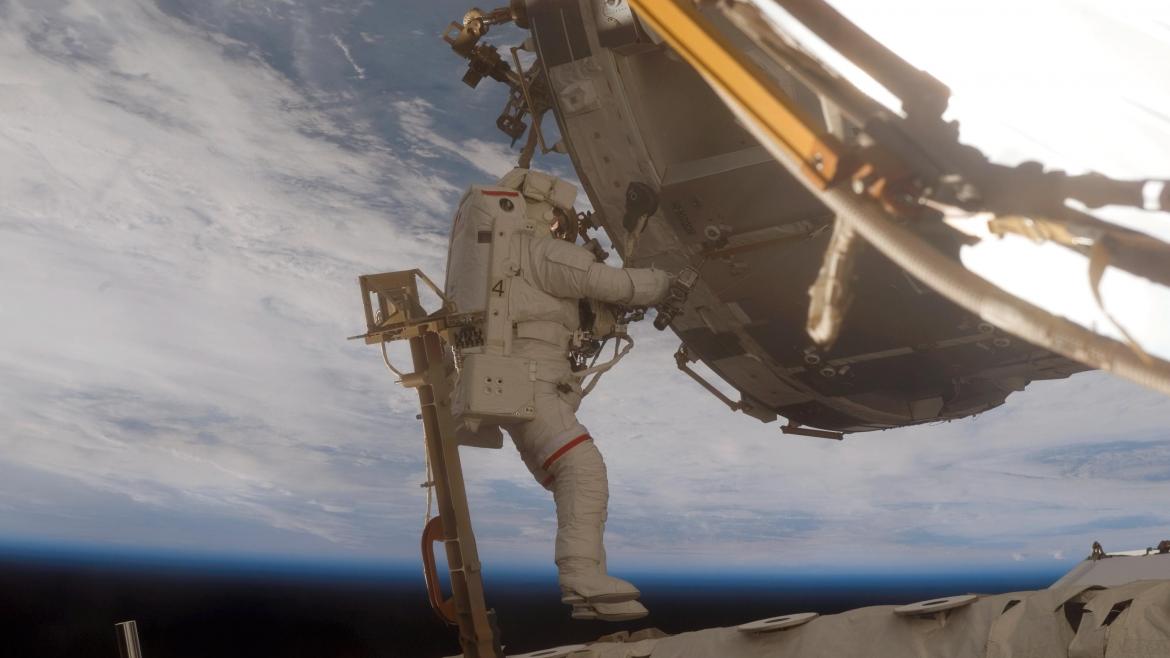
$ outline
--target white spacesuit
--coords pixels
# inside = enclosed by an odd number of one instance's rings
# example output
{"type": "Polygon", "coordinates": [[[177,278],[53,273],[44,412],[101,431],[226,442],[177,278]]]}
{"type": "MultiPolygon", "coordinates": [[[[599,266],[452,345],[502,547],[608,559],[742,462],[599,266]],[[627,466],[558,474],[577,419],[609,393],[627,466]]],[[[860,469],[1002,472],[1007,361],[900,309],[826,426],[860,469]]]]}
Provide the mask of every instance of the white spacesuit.
{"type": "Polygon", "coordinates": [[[666,296],[671,280],[667,273],[652,269],[615,268],[599,262],[590,250],[553,236],[551,230],[557,222],[574,221],[575,186],[551,176],[516,168],[492,187],[473,187],[464,198],[453,224],[445,291],[460,312],[483,309],[486,319],[481,344],[457,345],[462,363],[452,407],[465,432],[479,435],[479,444],[506,429],[533,477],[554,495],[558,521],[555,551],[563,602],[573,605],[574,619],[624,620],[646,615],[632,583],[607,575],[603,536],[609,489],[604,462],[587,429],[575,417],[582,398],[580,379],[569,367],[570,342],[580,326],[579,299],[591,299],[629,306],[651,306],[666,296]]]}

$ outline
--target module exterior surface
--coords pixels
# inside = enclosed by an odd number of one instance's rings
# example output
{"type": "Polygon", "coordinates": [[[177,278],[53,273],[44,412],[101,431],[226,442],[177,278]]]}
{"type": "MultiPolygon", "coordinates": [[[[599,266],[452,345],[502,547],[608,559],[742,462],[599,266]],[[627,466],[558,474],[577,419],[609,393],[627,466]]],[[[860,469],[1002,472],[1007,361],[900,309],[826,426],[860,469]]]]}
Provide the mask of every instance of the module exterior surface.
{"type": "MultiPolygon", "coordinates": [[[[843,431],[867,431],[965,417],[993,408],[1034,380],[1063,378],[1085,367],[1021,341],[955,306],[872,250],[859,254],[853,278],[854,299],[840,335],[828,350],[817,346],[805,333],[809,294],[829,242],[833,214],[789,175],[736,119],[699,75],[629,13],[601,11],[591,0],[543,0],[528,2],[528,17],[540,57],[548,75],[554,110],[566,148],[602,224],[627,264],[681,271],[706,253],[701,280],[671,327],[692,354],[739,391],[742,410],[766,421],[782,416],[797,424],[843,431]],[[630,182],[648,185],[661,202],[635,242],[622,222],[630,182]]],[[[823,106],[819,98],[784,70],[769,71],[809,115],[820,117],[829,131],[846,132],[851,128],[823,106]]],[[[957,257],[962,240],[941,229],[924,237],[943,252],[957,257]]],[[[736,42],[749,54],[757,48],[743,37],[736,42]]],[[[727,26],[714,11],[707,17],[727,26]]]]}

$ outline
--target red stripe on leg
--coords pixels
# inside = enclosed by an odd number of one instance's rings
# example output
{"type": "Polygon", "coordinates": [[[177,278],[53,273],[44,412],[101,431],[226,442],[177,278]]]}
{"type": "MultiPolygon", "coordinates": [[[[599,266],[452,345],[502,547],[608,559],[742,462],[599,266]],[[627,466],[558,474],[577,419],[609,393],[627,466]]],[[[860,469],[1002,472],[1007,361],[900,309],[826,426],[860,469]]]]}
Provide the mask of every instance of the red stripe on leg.
{"type": "Polygon", "coordinates": [[[590,435],[586,433],[572,440],[553,453],[542,465],[542,469],[547,471],[554,462],[573,448],[586,440],[591,439],[590,435]]]}

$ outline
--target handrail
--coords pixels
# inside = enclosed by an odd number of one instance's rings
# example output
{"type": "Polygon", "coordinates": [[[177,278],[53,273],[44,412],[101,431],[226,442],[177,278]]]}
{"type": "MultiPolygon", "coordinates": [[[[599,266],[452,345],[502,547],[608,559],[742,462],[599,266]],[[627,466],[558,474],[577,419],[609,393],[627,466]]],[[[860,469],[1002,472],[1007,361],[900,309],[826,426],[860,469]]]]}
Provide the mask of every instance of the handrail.
{"type": "Polygon", "coordinates": [[[458,625],[453,597],[444,597],[441,588],[434,551],[434,544],[444,540],[442,523],[440,517],[436,516],[428,521],[423,530],[421,538],[421,550],[425,583],[426,583],[428,599],[433,610],[439,618],[449,625],[458,625]]]}

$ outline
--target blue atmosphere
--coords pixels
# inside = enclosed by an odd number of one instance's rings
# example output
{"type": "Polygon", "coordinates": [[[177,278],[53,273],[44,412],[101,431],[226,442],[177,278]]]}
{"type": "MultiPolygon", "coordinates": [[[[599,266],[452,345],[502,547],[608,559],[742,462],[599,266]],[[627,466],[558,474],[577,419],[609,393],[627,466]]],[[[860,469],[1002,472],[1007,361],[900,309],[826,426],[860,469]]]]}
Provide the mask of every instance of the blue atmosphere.
{"type": "MultiPolygon", "coordinates": [[[[14,0],[0,5],[0,69],[7,83],[1,114],[0,320],[0,553],[19,560],[232,573],[394,579],[418,572],[418,539],[426,507],[421,435],[413,394],[396,386],[373,349],[344,339],[362,327],[357,275],[413,267],[441,274],[450,213],[466,185],[493,180],[513,167],[517,152],[494,126],[506,94],[488,80],[475,90],[459,82],[465,66],[437,36],[467,9],[465,2],[159,0],[14,0]]],[[[607,536],[611,568],[666,591],[681,573],[697,588],[788,593],[801,587],[890,589],[897,582],[938,592],[1040,586],[1070,569],[1100,540],[1111,551],[1146,547],[1170,534],[1166,497],[1170,473],[1170,400],[1097,372],[1032,385],[1001,407],[971,420],[854,436],[842,443],[792,437],[725,408],[674,368],[676,337],[638,328],[638,347],[580,412],[606,457],[613,492],[607,536]]],[[[508,446],[464,453],[476,530],[489,580],[552,583],[553,504],[508,446]]],[[[534,165],[571,178],[569,158],[551,154],[534,165]]],[[[488,39],[510,46],[521,34],[503,27],[488,39]]],[[[1030,155],[1026,140],[1006,158],[1030,155]]]]}

